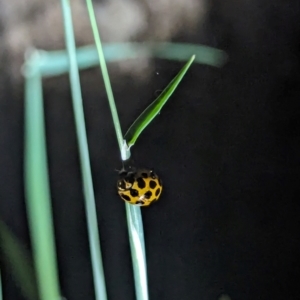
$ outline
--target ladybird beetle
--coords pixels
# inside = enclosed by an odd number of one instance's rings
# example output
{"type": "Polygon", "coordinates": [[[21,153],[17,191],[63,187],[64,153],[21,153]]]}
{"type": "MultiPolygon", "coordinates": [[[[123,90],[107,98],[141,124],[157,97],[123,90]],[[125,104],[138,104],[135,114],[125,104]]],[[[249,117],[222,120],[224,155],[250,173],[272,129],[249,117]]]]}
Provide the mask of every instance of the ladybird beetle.
{"type": "Polygon", "coordinates": [[[140,169],[136,171],[126,171],[122,170],[119,174],[120,177],[117,184],[118,193],[123,200],[128,203],[139,206],[148,206],[152,203],[157,201],[161,195],[162,189],[162,183],[160,178],[151,170],[140,169]]]}

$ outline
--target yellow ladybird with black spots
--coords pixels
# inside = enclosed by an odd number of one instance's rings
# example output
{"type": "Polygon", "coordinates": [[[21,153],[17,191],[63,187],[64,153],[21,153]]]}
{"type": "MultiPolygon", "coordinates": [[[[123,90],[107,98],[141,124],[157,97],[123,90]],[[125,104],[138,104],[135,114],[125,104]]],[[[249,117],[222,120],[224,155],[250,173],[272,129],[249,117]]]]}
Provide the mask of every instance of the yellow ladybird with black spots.
{"type": "Polygon", "coordinates": [[[117,184],[118,193],[123,200],[128,203],[139,206],[148,206],[152,203],[157,201],[161,195],[162,189],[162,183],[160,178],[155,174],[153,170],[140,169],[136,171],[121,171],[119,174],[120,177],[117,184]]]}

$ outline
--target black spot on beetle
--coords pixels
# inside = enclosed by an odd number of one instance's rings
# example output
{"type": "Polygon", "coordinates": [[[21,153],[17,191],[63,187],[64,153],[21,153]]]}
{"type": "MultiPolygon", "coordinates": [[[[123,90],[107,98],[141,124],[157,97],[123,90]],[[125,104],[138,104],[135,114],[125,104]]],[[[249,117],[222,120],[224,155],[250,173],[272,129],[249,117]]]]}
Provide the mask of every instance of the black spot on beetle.
{"type": "Polygon", "coordinates": [[[148,174],[144,172],[141,174],[143,178],[148,178],[148,174]]]}
{"type": "Polygon", "coordinates": [[[126,188],[125,182],[123,180],[119,180],[118,183],[118,189],[121,190],[125,190],[126,188]]]}
{"type": "Polygon", "coordinates": [[[155,195],[158,196],[160,192],[160,188],[159,188],[155,191],[155,195]]]}
{"type": "Polygon", "coordinates": [[[137,181],[138,187],[141,189],[145,188],[146,185],[144,180],[142,179],[144,178],[138,178],[137,181]]]}
{"type": "Polygon", "coordinates": [[[151,180],[149,183],[150,188],[153,189],[157,186],[157,183],[155,181],[151,180]]]}
{"type": "Polygon", "coordinates": [[[157,177],[153,170],[150,171],[150,176],[152,179],[156,179],[157,177]]]}
{"type": "Polygon", "coordinates": [[[126,177],[126,181],[130,183],[132,185],[133,184],[135,179],[134,178],[134,174],[130,174],[130,175],[126,177]]]}
{"type": "Polygon", "coordinates": [[[124,199],[126,201],[130,201],[131,200],[129,196],[127,195],[121,195],[122,199],[124,199]]]}
{"type": "Polygon", "coordinates": [[[152,195],[152,192],[151,191],[147,191],[144,195],[144,196],[146,199],[150,199],[152,195]]]}
{"type": "Polygon", "coordinates": [[[145,204],[143,203],[145,202],[140,200],[135,203],[137,204],[145,204]]]}
{"type": "Polygon", "coordinates": [[[130,189],[130,192],[131,196],[136,197],[139,195],[138,191],[135,189],[130,189]]]}

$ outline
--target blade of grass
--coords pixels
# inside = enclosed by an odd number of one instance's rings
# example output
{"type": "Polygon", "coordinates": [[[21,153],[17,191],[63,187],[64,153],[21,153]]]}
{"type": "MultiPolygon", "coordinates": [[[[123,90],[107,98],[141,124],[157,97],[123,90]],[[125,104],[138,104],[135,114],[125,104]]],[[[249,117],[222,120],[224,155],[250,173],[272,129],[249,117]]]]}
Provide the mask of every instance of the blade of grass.
{"type": "MultiPolygon", "coordinates": [[[[172,43],[149,43],[111,43],[102,45],[104,56],[106,62],[115,62],[130,59],[134,59],[138,57],[153,57],[177,61],[186,61],[194,53],[196,57],[194,62],[215,67],[222,67],[227,60],[227,56],[224,51],[203,45],[172,43]]],[[[41,51],[40,68],[40,72],[45,76],[53,76],[63,74],[69,70],[69,60],[66,51],[61,50],[59,51],[53,51],[49,52],[45,51],[41,51]]],[[[76,56],[79,69],[85,69],[93,67],[99,63],[99,57],[97,49],[94,45],[88,45],[76,49],[76,56]]]]}
{"type": "MultiPolygon", "coordinates": [[[[2,254],[9,267],[11,271],[15,281],[20,288],[23,295],[29,300],[38,300],[38,290],[34,270],[31,259],[28,252],[26,250],[12,233],[2,221],[0,221],[0,235],[2,254]]],[[[0,300],[2,300],[3,296],[1,290],[1,273],[0,275],[0,300]]]]}
{"type": "MultiPolygon", "coordinates": [[[[136,298],[138,300],[148,300],[148,288],[146,264],[146,257],[145,253],[143,225],[140,208],[129,204],[125,203],[127,218],[127,222],[132,261],[135,284],[136,298]]],[[[95,17],[93,6],[91,0],[86,0],[90,21],[98,53],[101,69],[110,106],[114,124],[119,146],[122,159],[123,160],[129,159],[130,155],[129,149],[124,142],[120,125],[110,82],[103,51],[95,17]]]]}
{"type": "Polygon", "coordinates": [[[135,285],[136,297],[137,300],[145,300],[149,299],[148,292],[147,266],[143,226],[143,222],[140,207],[125,203],[128,230],[131,253],[133,268],[133,272],[135,285]]]}
{"type": "Polygon", "coordinates": [[[52,219],[52,210],[50,200],[50,194],[46,153],[43,100],[42,93],[42,82],[40,74],[36,67],[38,58],[38,52],[34,52],[27,62],[27,66],[31,69],[27,74],[25,88],[25,184],[26,198],[31,238],[33,246],[33,254],[36,271],[40,297],[43,300],[48,300],[59,299],[60,293],[55,248],[52,219]]]}
{"type": "Polygon", "coordinates": [[[94,282],[96,299],[99,300],[106,300],[107,296],[100,244],[99,234],[94,192],[93,187],[89,153],[86,131],[80,83],[79,74],[76,57],[76,48],[73,27],[71,9],[69,0],[61,0],[63,14],[66,45],[69,57],[70,71],[69,69],[71,89],[76,126],[76,127],[82,175],[88,229],[88,233],[90,246],[94,282]]]}
{"type": "Polygon", "coordinates": [[[191,44],[184,44],[164,42],[160,43],[148,44],[152,49],[152,56],[157,58],[173,60],[180,61],[186,61],[187,57],[193,54],[196,56],[195,61],[196,63],[213,66],[214,67],[220,67],[224,65],[227,60],[227,55],[224,51],[207,46],[203,45],[191,44]]]}
{"type": "Polygon", "coordinates": [[[169,84],[159,96],[156,100],[151,103],[135,121],[128,130],[124,137],[126,141],[129,148],[134,145],[137,139],[141,133],[149,124],[155,117],[160,111],[164,105],[173,93],[181,81],[194,60],[196,55],[193,55],[176,76],[169,84]]]}
{"type": "Polygon", "coordinates": [[[116,133],[117,139],[121,153],[123,148],[123,136],[115,103],[112,89],[108,72],[103,51],[101,43],[100,37],[94,12],[93,5],[91,0],[86,0],[87,7],[89,16],[94,37],[100,63],[100,67],[102,74],[109,103],[115,129],[116,133]]]}

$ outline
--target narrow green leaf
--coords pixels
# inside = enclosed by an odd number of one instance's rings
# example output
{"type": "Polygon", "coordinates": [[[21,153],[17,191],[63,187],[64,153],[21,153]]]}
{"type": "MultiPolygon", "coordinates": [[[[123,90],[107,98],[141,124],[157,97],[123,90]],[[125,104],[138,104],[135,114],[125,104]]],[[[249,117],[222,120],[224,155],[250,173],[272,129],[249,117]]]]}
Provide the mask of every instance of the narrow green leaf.
{"type": "Polygon", "coordinates": [[[123,140],[123,136],[116,106],[109,76],[108,71],[106,64],[104,50],[103,52],[102,44],[100,36],[97,25],[96,17],[94,11],[92,0],[86,0],[87,6],[88,11],[94,38],[99,59],[100,69],[102,73],[103,78],[107,95],[110,108],[112,116],[115,129],[116,135],[120,150],[122,157],[123,140]]]}
{"type": "Polygon", "coordinates": [[[136,300],[148,300],[149,298],[148,284],[147,267],[147,263],[145,247],[145,240],[144,233],[142,216],[140,207],[127,203],[125,203],[126,212],[129,238],[134,279],[136,296],[136,300]]]}
{"type": "Polygon", "coordinates": [[[76,56],[76,47],[71,8],[72,0],[61,0],[62,11],[64,20],[65,39],[67,51],[69,58],[69,74],[76,129],[81,170],[84,198],[89,242],[95,293],[95,300],[106,300],[107,298],[105,278],[101,250],[99,233],[94,190],[93,185],[90,159],[83,106],[83,102],[80,81],[79,73],[76,56]]]}
{"type": "Polygon", "coordinates": [[[194,60],[196,55],[193,55],[176,76],[159,96],[157,99],[150,104],[136,120],[131,126],[125,135],[124,138],[126,141],[129,148],[134,145],[137,139],[141,133],[155,117],[160,111],[164,105],[173,93],[181,81],[194,60]]]}
{"type": "Polygon", "coordinates": [[[29,300],[38,300],[38,291],[36,279],[32,261],[28,252],[24,247],[10,231],[4,223],[0,220],[0,229],[1,253],[6,261],[16,283],[20,288],[25,298],[29,300]]]}
{"type": "Polygon", "coordinates": [[[37,67],[39,58],[39,51],[34,51],[27,61],[27,65],[30,66],[30,71],[27,75],[25,83],[25,132],[24,177],[26,202],[31,238],[33,249],[33,255],[39,291],[39,296],[41,300],[51,300],[60,298],[60,291],[56,256],[54,232],[52,216],[52,207],[49,183],[48,166],[46,145],[43,94],[42,89],[42,79],[37,67]]]}
{"type": "MultiPolygon", "coordinates": [[[[136,296],[136,300],[149,300],[148,291],[147,273],[144,234],[142,217],[140,208],[127,203],[125,203],[128,229],[134,278],[136,296]]],[[[123,136],[117,110],[115,103],[112,89],[106,63],[106,58],[99,34],[92,1],[93,0],[86,0],[93,33],[99,59],[100,67],[103,77],[115,129],[117,138],[119,145],[121,157],[123,161],[130,158],[130,150],[127,146],[123,136]]],[[[115,51],[124,56],[124,48],[115,47],[115,51]]],[[[133,55],[133,51],[128,49],[127,53],[131,56],[133,55]]],[[[107,54],[114,56],[112,51],[107,51],[107,54]]],[[[104,300],[103,296],[100,300],[104,300]]]]}
{"type": "MultiPolygon", "coordinates": [[[[193,44],[167,43],[166,42],[158,43],[149,42],[134,43],[107,43],[102,44],[102,47],[106,63],[135,59],[139,57],[146,58],[157,58],[178,61],[186,61],[186,58],[195,53],[196,57],[194,63],[202,64],[217,67],[221,67],[228,61],[228,56],[224,51],[203,45],[193,44]]],[[[68,54],[65,50],[50,51],[46,51],[39,51],[40,55],[39,66],[40,71],[43,77],[55,76],[65,74],[70,68],[68,54]]],[[[76,59],[78,64],[78,68],[82,70],[94,67],[99,64],[99,56],[97,48],[93,44],[76,48],[76,59]]],[[[22,70],[26,72],[26,68],[22,70]]]]}

